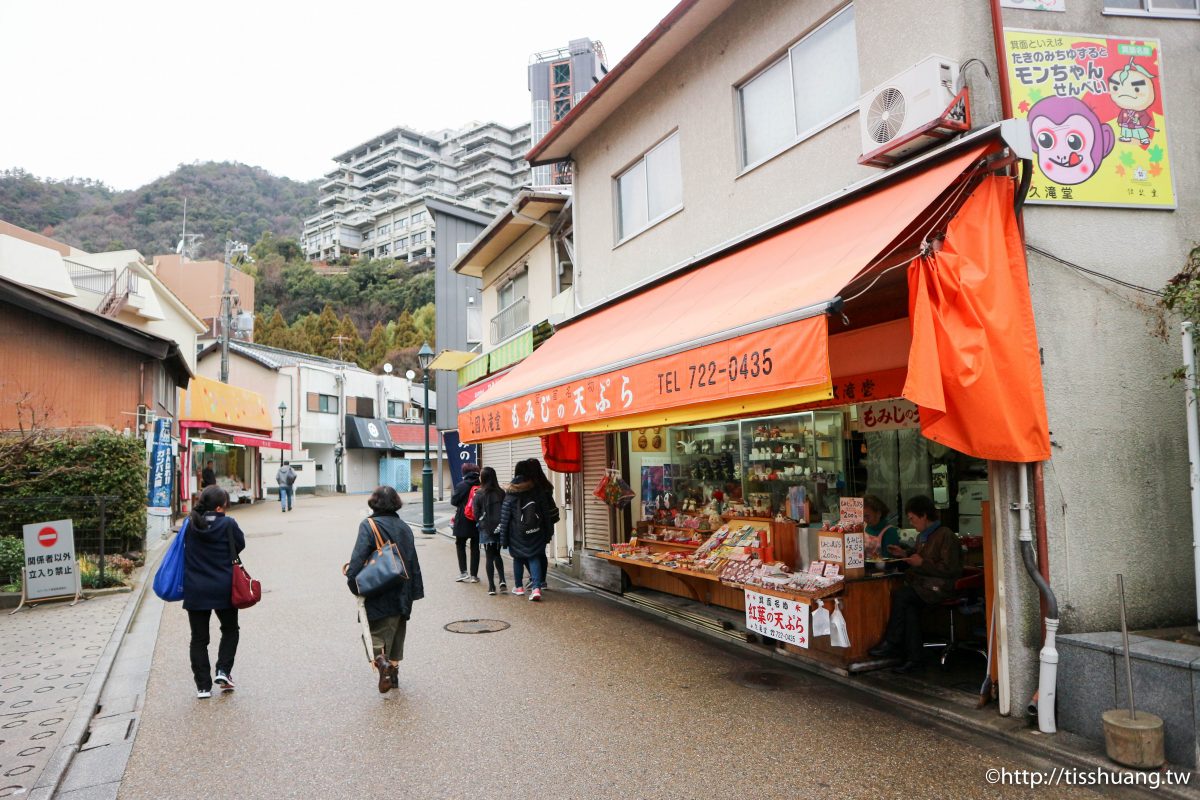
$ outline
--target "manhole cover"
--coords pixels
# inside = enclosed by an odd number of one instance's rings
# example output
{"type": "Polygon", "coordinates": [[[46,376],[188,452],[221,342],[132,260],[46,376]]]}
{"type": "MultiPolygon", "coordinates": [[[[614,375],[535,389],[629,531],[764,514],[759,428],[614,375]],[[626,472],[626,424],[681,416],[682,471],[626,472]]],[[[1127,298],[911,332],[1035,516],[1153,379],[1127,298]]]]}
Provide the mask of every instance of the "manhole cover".
{"type": "Polygon", "coordinates": [[[450,632],[465,634],[478,634],[502,631],[509,628],[510,624],[501,620],[487,619],[471,619],[452,622],[445,625],[444,629],[450,632]]]}
{"type": "Polygon", "coordinates": [[[769,690],[775,690],[784,688],[792,681],[792,676],[781,672],[765,670],[746,670],[732,674],[732,680],[736,683],[747,688],[769,690]]]}

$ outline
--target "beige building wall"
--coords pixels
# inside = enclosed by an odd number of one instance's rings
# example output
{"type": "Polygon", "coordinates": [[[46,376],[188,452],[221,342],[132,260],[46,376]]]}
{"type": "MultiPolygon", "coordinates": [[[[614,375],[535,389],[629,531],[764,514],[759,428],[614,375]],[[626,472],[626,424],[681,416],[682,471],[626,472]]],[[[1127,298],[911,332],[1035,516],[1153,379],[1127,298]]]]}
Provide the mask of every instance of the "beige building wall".
{"type": "MultiPolygon", "coordinates": [[[[224,264],[218,260],[190,261],[184,262],[180,255],[162,255],[154,257],[153,268],[161,281],[165,284],[201,319],[208,320],[219,316],[224,277],[224,264]]],[[[255,282],[253,277],[237,269],[231,269],[231,286],[238,294],[243,309],[251,312],[255,311],[255,282]]]]}
{"type": "Polygon", "coordinates": [[[500,312],[498,293],[500,287],[510,273],[515,272],[521,263],[527,264],[528,276],[529,322],[534,324],[549,317],[551,313],[551,300],[554,295],[554,262],[551,241],[544,227],[535,225],[495,259],[484,271],[482,277],[482,305],[484,352],[492,350],[503,342],[493,340],[491,320],[500,312]]]}

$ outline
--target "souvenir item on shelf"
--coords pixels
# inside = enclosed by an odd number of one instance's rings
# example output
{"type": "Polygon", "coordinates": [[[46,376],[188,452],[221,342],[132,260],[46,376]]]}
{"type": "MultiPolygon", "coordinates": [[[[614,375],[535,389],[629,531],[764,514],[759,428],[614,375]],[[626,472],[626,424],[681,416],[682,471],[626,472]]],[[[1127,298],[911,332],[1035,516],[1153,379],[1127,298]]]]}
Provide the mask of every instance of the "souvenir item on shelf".
{"type": "Polygon", "coordinates": [[[844,616],[841,610],[840,599],[834,599],[835,608],[830,617],[830,644],[834,647],[848,648],[850,645],[847,626],[844,616]]]}

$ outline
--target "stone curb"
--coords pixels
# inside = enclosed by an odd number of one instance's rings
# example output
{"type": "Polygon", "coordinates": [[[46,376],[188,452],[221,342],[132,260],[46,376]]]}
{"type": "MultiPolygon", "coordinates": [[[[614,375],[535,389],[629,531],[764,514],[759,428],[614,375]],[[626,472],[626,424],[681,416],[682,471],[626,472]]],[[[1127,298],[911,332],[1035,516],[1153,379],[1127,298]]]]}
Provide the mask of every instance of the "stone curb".
{"type": "MultiPolygon", "coordinates": [[[[83,595],[84,599],[105,596],[112,594],[124,593],[133,591],[133,587],[124,586],[122,587],[111,587],[103,589],[94,589],[84,590],[83,595]]],[[[20,603],[21,594],[18,592],[5,592],[0,594],[0,609],[16,608],[20,603]]],[[[65,602],[70,600],[70,597],[66,597],[49,602],[65,602]]]]}
{"type": "MultiPolygon", "coordinates": [[[[152,584],[154,570],[168,547],[160,546],[152,553],[147,553],[148,557],[135,586],[124,590],[132,593],[97,664],[96,669],[80,700],[74,715],[64,733],[63,738],[29,795],[30,800],[51,800],[72,762],[96,712],[100,697],[125,635],[128,631],[141,604],[148,586],[152,584]]],[[[116,593],[109,590],[98,590],[88,596],[97,596],[102,593],[116,593]]]]}
{"type": "MultiPolygon", "coordinates": [[[[1121,769],[1104,757],[1066,746],[1050,735],[1034,741],[1032,732],[1018,722],[1018,718],[996,716],[996,720],[1009,724],[1001,728],[1001,722],[990,724],[948,707],[925,701],[918,697],[866,683],[824,668],[819,664],[800,661],[763,650],[761,646],[714,635],[711,631],[664,613],[659,613],[606,591],[582,582],[553,569],[548,578],[568,586],[585,590],[596,596],[640,613],[660,618],[703,635],[710,640],[749,652],[787,666],[822,676],[845,687],[871,695],[889,703],[932,718],[943,724],[967,729],[1040,758],[1056,759],[1064,763],[1055,766],[1068,766],[1083,770],[1103,769],[1115,773],[1137,771],[1121,769]]],[[[1121,787],[1140,796],[1183,800],[1198,800],[1200,793],[1195,782],[1190,788],[1162,785],[1156,790],[1148,786],[1121,787]]],[[[1174,766],[1175,772],[1187,772],[1186,767],[1174,766]]],[[[1062,731],[1061,736],[1073,736],[1062,731]]]]}

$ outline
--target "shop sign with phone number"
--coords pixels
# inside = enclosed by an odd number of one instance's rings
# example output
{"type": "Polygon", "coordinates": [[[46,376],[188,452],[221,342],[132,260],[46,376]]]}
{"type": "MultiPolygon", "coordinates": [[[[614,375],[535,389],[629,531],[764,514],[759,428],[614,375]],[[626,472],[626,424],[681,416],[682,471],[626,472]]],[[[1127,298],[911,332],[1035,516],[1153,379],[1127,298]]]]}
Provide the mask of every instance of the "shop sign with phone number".
{"type": "Polygon", "coordinates": [[[460,415],[459,428],[470,437],[490,438],[555,429],[579,423],[651,412],[690,404],[789,389],[819,386],[828,382],[828,356],[824,318],[812,318],[649,361],[501,403],[460,415]]]}
{"type": "Polygon", "coordinates": [[[747,630],[806,649],[809,645],[809,606],[797,601],[765,595],[746,589],[745,594],[746,625],[747,630]]]}

